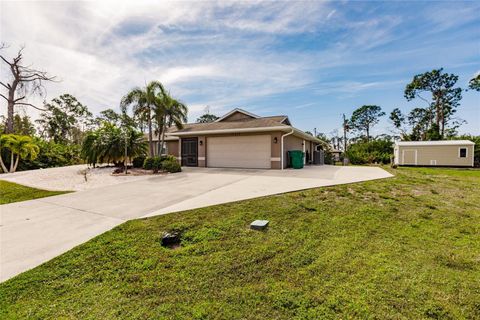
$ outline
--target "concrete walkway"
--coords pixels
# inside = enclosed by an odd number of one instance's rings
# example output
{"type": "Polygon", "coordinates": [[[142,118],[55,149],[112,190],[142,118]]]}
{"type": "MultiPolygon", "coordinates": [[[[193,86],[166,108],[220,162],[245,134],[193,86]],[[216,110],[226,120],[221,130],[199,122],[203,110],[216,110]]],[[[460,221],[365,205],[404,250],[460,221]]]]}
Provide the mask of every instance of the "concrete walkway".
{"type": "Polygon", "coordinates": [[[158,176],[146,176],[136,180],[63,195],[15,203],[0,206],[0,281],[3,281],[53,258],[90,239],[128,220],[252,198],[317,187],[356,182],[391,177],[389,173],[377,167],[353,167],[311,166],[301,170],[247,170],[225,169],[188,168],[181,173],[158,176]]]}

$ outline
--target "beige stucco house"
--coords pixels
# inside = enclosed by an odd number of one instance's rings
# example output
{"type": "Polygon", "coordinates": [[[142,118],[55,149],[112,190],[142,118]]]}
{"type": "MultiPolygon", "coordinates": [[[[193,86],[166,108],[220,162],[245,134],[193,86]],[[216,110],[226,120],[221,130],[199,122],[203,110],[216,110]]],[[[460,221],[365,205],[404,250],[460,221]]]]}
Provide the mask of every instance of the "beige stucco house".
{"type": "Polygon", "coordinates": [[[467,140],[447,140],[443,141],[408,141],[396,142],[394,148],[394,163],[398,165],[439,166],[464,166],[473,167],[474,163],[474,142],[467,140]]]}
{"type": "Polygon", "coordinates": [[[307,156],[305,160],[307,164],[313,161],[313,153],[321,141],[311,135],[293,127],[287,116],[279,116],[261,117],[241,109],[234,109],[214,122],[185,124],[182,130],[170,128],[166,134],[166,153],[176,156],[183,166],[234,168],[280,169],[287,167],[287,151],[292,150],[302,150],[307,156]]]}

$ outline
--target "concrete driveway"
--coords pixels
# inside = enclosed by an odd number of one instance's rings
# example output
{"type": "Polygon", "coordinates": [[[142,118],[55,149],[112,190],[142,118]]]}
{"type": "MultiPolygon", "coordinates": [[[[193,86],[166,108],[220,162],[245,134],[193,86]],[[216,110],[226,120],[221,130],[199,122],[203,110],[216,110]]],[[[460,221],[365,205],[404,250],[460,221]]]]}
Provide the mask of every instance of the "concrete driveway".
{"type": "Polygon", "coordinates": [[[128,220],[252,198],[317,187],[356,182],[391,177],[387,171],[374,167],[351,167],[311,166],[300,170],[253,170],[198,168],[187,168],[182,173],[157,176],[146,176],[138,180],[57,196],[9,204],[0,206],[0,281],[3,281],[53,258],[90,239],[128,220]]]}

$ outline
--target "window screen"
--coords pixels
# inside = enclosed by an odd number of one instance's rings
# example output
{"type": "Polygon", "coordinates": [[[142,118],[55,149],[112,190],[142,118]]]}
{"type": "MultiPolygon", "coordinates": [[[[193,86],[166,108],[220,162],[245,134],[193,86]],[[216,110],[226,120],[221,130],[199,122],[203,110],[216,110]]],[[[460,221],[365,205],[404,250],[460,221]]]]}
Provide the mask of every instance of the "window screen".
{"type": "Polygon", "coordinates": [[[460,158],[466,158],[467,154],[467,149],[465,148],[460,148],[459,150],[459,154],[460,158]]]}

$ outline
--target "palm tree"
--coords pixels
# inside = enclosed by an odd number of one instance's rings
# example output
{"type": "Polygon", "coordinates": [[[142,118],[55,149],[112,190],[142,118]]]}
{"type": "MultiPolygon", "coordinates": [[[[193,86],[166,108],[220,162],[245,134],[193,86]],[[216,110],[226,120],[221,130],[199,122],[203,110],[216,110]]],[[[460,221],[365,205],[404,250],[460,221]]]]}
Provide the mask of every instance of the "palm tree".
{"type": "Polygon", "coordinates": [[[152,113],[157,99],[158,101],[158,96],[162,96],[165,92],[163,85],[158,81],[152,81],[147,84],[145,88],[140,88],[138,87],[133,89],[121,99],[121,107],[123,112],[126,112],[128,106],[132,105],[134,115],[143,119],[146,118],[147,122],[148,130],[149,156],[154,156],[153,142],[152,119],[152,113]]]}
{"type": "Polygon", "coordinates": [[[99,136],[96,130],[93,132],[88,132],[85,137],[82,144],[81,155],[81,157],[85,160],[87,164],[92,164],[94,168],[95,168],[99,154],[99,146],[98,142],[99,136]]]}
{"type": "Polygon", "coordinates": [[[26,136],[11,134],[5,134],[0,136],[0,152],[2,148],[4,148],[10,151],[10,170],[7,169],[1,156],[1,151],[0,154],[0,165],[3,171],[12,173],[16,171],[18,165],[21,158],[33,160],[38,156],[40,149],[33,141],[33,140],[30,136],[26,136]]]}
{"type": "MultiPolygon", "coordinates": [[[[99,129],[88,133],[83,142],[81,154],[83,159],[89,164],[93,164],[94,166],[98,163],[114,163],[116,166],[126,162],[125,155],[125,131],[111,123],[105,122],[99,129]]],[[[127,147],[127,158],[132,158],[145,155],[147,147],[146,142],[142,133],[132,128],[126,128],[127,132],[127,147]]]]}
{"type": "Polygon", "coordinates": [[[183,128],[183,123],[187,122],[187,114],[188,110],[186,105],[179,101],[171,97],[169,93],[163,93],[162,95],[157,97],[158,98],[156,102],[154,111],[154,115],[157,125],[157,132],[160,137],[158,147],[158,154],[160,155],[164,143],[166,130],[173,125],[178,129],[183,128]]]}

